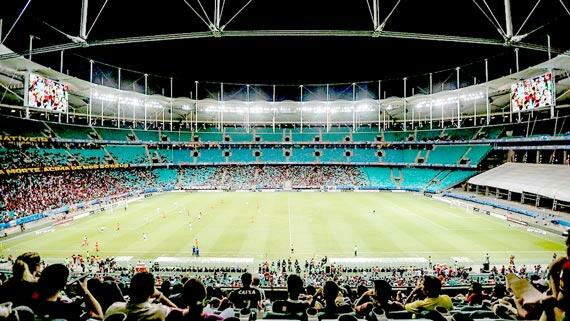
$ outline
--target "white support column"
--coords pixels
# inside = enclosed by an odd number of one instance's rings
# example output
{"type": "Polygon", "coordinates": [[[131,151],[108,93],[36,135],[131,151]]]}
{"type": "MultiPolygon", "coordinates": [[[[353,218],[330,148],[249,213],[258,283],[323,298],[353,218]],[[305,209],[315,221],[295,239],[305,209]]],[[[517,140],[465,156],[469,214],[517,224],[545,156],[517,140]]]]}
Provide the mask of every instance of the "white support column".
{"type": "MultiPolygon", "coordinates": [[[[101,125],[103,128],[104,124],[104,102],[101,98],[100,103],[101,101],[101,125]]],[[[103,86],[103,78],[101,78],[101,86],[103,86]]],[[[91,124],[90,125],[91,127],[91,124]]]]}
{"type": "Polygon", "coordinates": [[[460,128],[461,126],[461,112],[460,110],[461,106],[459,90],[460,88],[460,77],[459,70],[460,72],[460,67],[456,67],[456,77],[457,87],[456,91],[457,97],[457,127],[460,128]]]}
{"type": "Polygon", "coordinates": [[[90,65],[90,79],[90,95],[88,113],[88,121],[90,127],[92,124],[92,107],[93,87],[93,67],[94,61],[92,60],[89,61],[90,65]]]}
{"type": "Polygon", "coordinates": [[[275,105],[276,99],[276,85],[273,85],[272,88],[273,89],[272,94],[272,106],[273,112],[272,125],[273,133],[275,133],[275,129],[276,113],[276,109],[275,105]]]}
{"type": "Polygon", "coordinates": [[[34,35],[29,35],[29,49],[28,60],[32,61],[32,55],[33,43],[34,35]]]}
{"type": "Polygon", "coordinates": [[[246,85],[247,93],[247,108],[246,127],[246,132],[249,133],[250,129],[250,85],[248,84],[246,85]]]}
{"type": "Polygon", "coordinates": [[[300,127],[301,127],[300,131],[302,134],[303,130],[303,85],[300,85],[300,120],[300,127]]]}
{"type": "MultiPolygon", "coordinates": [[[[550,114],[551,118],[554,118],[555,116],[556,94],[555,96],[555,93],[552,98],[552,103],[550,109],[550,114]]],[[[553,92],[556,93],[556,84],[554,71],[551,69],[548,71],[552,74],[553,86],[553,92]]]]}
{"type": "Polygon", "coordinates": [[[62,73],[63,73],[64,59],[64,50],[61,50],[60,53],[60,68],[59,72],[62,73]]]}
{"type": "Polygon", "coordinates": [[[430,102],[430,124],[430,130],[433,129],[433,102],[431,98],[431,96],[433,93],[433,74],[431,73],[429,73],[429,84],[430,102]]]}
{"type": "Polygon", "coordinates": [[[0,18],[0,43],[2,43],[3,31],[3,19],[0,18]]]}
{"type": "Polygon", "coordinates": [[[490,111],[489,92],[489,84],[488,86],[489,78],[488,63],[488,59],[485,59],[485,79],[486,85],[485,83],[486,95],[485,99],[486,105],[486,125],[489,125],[491,117],[490,115],[490,111]]]}
{"type": "Polygon", "coordinates": [[[146,101],[148,93],[148,74],[144,74],[144,87],[145,85],[144,92],[145,96],[143,104],[144,104],[144,129],[147,130],[147,106],[146,101]]]}
{"type": "Polygon", "coordinates": [[[547,45],[548,59],[550,60],[552,58],[551,53],[551,42],[550,35],[547,34],[547,45]]]}
{"type": "Polygon", "coordinates": [[[406,120],[407,114],[407,98],[406,100],[407,94],[406,95],[407,89],[407,77],[405,77],[403,78],[404,86],[404,95],[403,115],[403,127],[404,131],[407,131],[407,118],[406,120]]]}
{"type": "MultiPolygon", "coordinates": [[[[415,108],[412,107],[411,110],[411,129],[414,130],[415,128],[414,122],[415,116],[415,108]]],[[[415,93],[415,88],[412,87],[412,93],[411,97],[413,97],[415,93]]]]}
{"type": "Polygon", "coordinates": [[[330,103],[329,88],[329,84],[326,84],[326,132],[328,133],[330,130],[330,103]]]}
{"type": "Polygon", "coordinates": [[[354,82],[352,85],[353,91],[353,95],[352,111],[353,109],[352,117],[353,121],[352,122],[352,131],[354,132],[356,129],[356,95],[355,88],[356,84],[354,82]]]}
{"type": "MultiPolygon", "coordinates": [[[[385,106],[382,111],[383,113],[383,117],[384,125],[383,129],[386,130],[388,127],[389,123],[389,119],[387,117],[387,111],[385,106]]],[[[384,91],[383,94],[383,100],[386,100],[386,91],[384,91]]]]}
{"type": "MultiPolygon", "coordinates": [[[[221,111],[220,118],[220,129],[223,129],[224,115],[224,87],[222,82],[220,85],[220,96],[221,104],[220,113],[221,111]]],[[[219,0],[215,0],[217,1],[219,0]]]]}
{"type": "Polygon", "coordinates": [[[80,29],[79,36],[84,39],[88,38],[87,37],[87,30],[88,10],[88,1],[90,0],[82,0],[81,12],[80,29]]]}
{"type": "Polygon", "coordinates": [[[194,130],[197,131],[198,131],[198,100],[198,81],[195,81],[195,126],[194,130]]]}
{"type": "Polygon", "coordinates": [[[381,84],[381,80],[379,80],[378,83],[378,132],[380,131],[381,125],[381,95],[382,91],[381,84]]]}
{"type": "Polygon", "coordinates": [[[173,129],[173,79],[174,78],[170,77],[170,131],[174,130],[173,129]]]}
{"type": "Polygon", "coordinates": [[[516,71],[518,74],[519,70],[519,48],[515,48],[514,50],[515,54],[515,59],[516,71]]]}

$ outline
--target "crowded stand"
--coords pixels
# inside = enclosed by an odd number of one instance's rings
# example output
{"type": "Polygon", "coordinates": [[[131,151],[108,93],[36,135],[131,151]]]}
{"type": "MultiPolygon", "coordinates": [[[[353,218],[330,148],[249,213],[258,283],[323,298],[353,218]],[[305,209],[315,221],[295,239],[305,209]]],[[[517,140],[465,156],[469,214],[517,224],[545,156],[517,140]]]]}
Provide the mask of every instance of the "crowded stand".
{"type": "Polygon", "coordinates": [[[19,319],[38,317],[69,320],[99,319],[112,320],[121,316],[135,320],[220,320],[238,317],[305,320],[314,316],[320,319],[335,319],[343,315],[372,320],[410,318],[415,317],[446,321],[445,315],[468,320],[484,318],[499,319],[520,319],[563,320],[569,307],[570,237],[566,240],[566,255],[556,259],[549,265],[547,274],[537,265],[533,271],[515,267],[513,257],[507,269],[492,268],[491,276],[484,281],[469,279],[470,270],[437,265],[427,269],[411,268],[375,268],[354,271],[329,264],[326,258],[304,262],[285,260],[261,263],[256,270],[248,272],[236,269],[199,270],[189,267],[164,277],[166,270],[156,266],[150,271],[128,268],[121,270],[120,274],[114,274],[115,266],[112,259],[84,258],[78,255],[61,263],[45,264],[37,253],[28,252],[10,260],[12,275],[8,278],[3,275],[0,290],[0,301],[12,303],[0,308],[5,317],[12,315],[19,319]],[[79,267],[94,266],[99,274],[94,277],[84,273],[75,276],[79,267]],[[469,289],[448,287],[455,277],[461,280],[458,284],[469,284],[469,289]],[[275,291],[274,287],[287,287],[287,296],[275,291]],[[239,275],[239,279],[228,274],[239,275]]]}
{"type": "MultiPolygon", "coordinates": [[[[414,181],[403,176],[396,179],[393,174],[400,171],[396,169],[368,168],[364,167],[333,165],[326,166],[304,165],[292,165],[270,166],[258,165],[254,166],[201,166],[172,169],[161,168],[155,169],[140,168],[51,172],[23,175],[9,175],[0,182],[0,207],[4,222],[20,217],[103,198],[128,193],[174,189],[211,189],[228,190],[283,189],[289,188],[304,189],[345,188],[349,189],[360,188],[386,188],[386,181],[391,181],[395,188],[418,190],[428,186],[440,176],[442,171],[431,171],[427,169],[415,169],[410,177],[417,177],[414,181]],[[38,199],[38,202],[28,202],[29,199],[38,199]],[[421,178],[419,184],[417,176],[421,178]]],[[[457,184],[447,172],[450,181],[446,183],[440,177],[437,184],[457,184]]],[[[473,175],[472,171],[467,171],[466,175],[473,175]]]]}

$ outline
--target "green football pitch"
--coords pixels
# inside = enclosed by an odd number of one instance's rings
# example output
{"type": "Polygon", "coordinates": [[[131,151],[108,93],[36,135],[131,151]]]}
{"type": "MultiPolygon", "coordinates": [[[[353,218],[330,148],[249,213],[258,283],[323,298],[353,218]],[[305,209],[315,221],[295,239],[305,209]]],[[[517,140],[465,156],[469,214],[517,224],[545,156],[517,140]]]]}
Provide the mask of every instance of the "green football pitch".
{"type": "Polygon", "coordinates": [[[426,258],[432,255],[434,262],[450,263],[459,257],[480,265],[488,252],[493,264],[505,264],[509,255],[515,255],[517,263],[548,263],[554,252],[562,254],[565,248],[562,237],[532,233],[520,228],[511,227],[504,221],[447,204],[418,194],[385,192],[379,193],[253,193],[225,192],[207,193],[174,192],[156,195],[129,203],[126,210],[123,206],[55,227],[53,231],[39,234],[32,232],[2,242],[2,255],[16,255],[29,250],[37,251],[45,258],[61,258],[75,254],[95,253],[95,242],[100,244],[100,256],[128,256],[149,260],[159,257],[191,257],[192,245],[198,240],[202,257],[241,257],[259,259],[289,258],[292,243],[296,258],[353,257],[356,244],[359,257],[374,258],[426,258]],[[85,234],[90,245],[81,245],[85,234]]]}

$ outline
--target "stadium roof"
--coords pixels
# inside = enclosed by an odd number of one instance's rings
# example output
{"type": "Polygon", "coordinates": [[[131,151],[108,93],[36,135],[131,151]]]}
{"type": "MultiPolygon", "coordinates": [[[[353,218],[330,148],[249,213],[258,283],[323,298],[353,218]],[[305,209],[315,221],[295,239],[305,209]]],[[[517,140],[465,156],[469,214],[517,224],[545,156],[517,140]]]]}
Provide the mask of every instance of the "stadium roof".
{"type": "Polygon", "coordinates": [[[480,174],[468,180],[468,183],[476,185],[493,187],[518,193],[530,193],[546,197],[563,201],[570,202],[570,171],[567,165],[533,164],[521,163],[507,163],[500,166],[480,174]]]}
{"type": "MultiPolygon", "coordinates": [[[[220,94],[214,95],[217,99],[199,97],[198,103],[189,97],[172,97],[172,119],[179,120],[198,109],[201,122],[213,122],[219,117],[218,112],[223,110],[225,114],[224,119],[226,123],[243,123],[243,113],[249,109],[249,113],[258,114],[256,121],[269,122],[272,118],[274,108],[279,114],[277,122],[292,123],[298,121],[300,111],[303,110],[307,124],[313,121],[322,123],[322,114],[336,110],[335,122],[348,123],[354,121],[353,110],[357,112],[360,123],[369,123],[380,122],[380,113],[385,111],[390,119],[399,120],[407,119],[426,120],[432,107],[433,119],[457,117],[458,111],[467,118],[475,112],[482,117],[486,115],[487,101],[487,86],[489,90],[489,113],[508,112],[510,88],[515,81],[542,75],[551,70],[557,77],[556,90],[559,103],[564,101],[570,91],[570,81],[567,70],[570,70],[570,55],[562,54],[552,59],[521,71],[484,83],[480,83],[455,90],[447,90],[428,95],[419,93],[404,99],[401,95],[378,100],[376,96],[359,97],[353,101],[342,97],[330,100],[318,99],[306,101],[282,101],[275,104],[270,99],[252,99],[248,101],[241,99],[220,99],[220,94]]],[[[117,103],[121,103],[124,114],[137,118],[170,119],[171,98],[167,95],[158,94],[150,95],[92,84],[88,81],[64,74],[21,57],[0,60],[0,84],[13,94],[23,99],[24,77],[28,71],[65,83],[69,86],[71,94],[70,103],[75,113],[86,114],[89,107],[89,98],[93,96],[92,113],[98,115],[116,116],[117,103]]],[[[10,53],[8,48],[0,46],[0,55],[10,53]]],[[[250,87],[243,87],[249,92],[250,87]]],[[[353,91],[357,85],[352,85],[353,91]]]]}
{"type": "Polygon", "coordinates": [[[2,15],[5,44],[19,53],[25,53],[29,44],[29,35],[34,35],[33,48],[52,48],[57,52],[35,55],[34,60],[58,70],[60,49],[66,48],[65,64],[72,72],[86,72],[88,67],[77,55],[146,73],[174,77],[180,84],[183,79],[226,82],[284,84],[343,82],[398,78],[455,67],[486,57],[502,56],[495,64],[508,66],[502,72],[515,69],[513,47],[533,48],[520,51],[520,63],[523,69],[546,59],[546,54],[533,49],[544,49],[549,33],[554,51],[568,49],[565,33],[570,23],[569,4],[567,0],[531,1],[512,1],[512,37],[506,36],[509,31],[503,1],[472,0],[450,1],[370,0],[345,2],[289,0],[256,1],[244,0],[175,0],[163,4],[145,3],[135,5],[131,2],[112,0],[90,0],[87,12],[86,42],[79,38],[81,1],[53,2],[46,1],[14,0],[3,5],[2,15]],[[135,41],[196,38],[200,39],[125,44],[135,41]],[[220,19],[215,18],[215,3],[221,6],[220,19]],[[126,43],[119,46],[100,46],[100,44],[126,43]],[[462,41],[486,44],[476,46],[462,41]],[[251,37],[262,32],[266,37],[251,37]]]}

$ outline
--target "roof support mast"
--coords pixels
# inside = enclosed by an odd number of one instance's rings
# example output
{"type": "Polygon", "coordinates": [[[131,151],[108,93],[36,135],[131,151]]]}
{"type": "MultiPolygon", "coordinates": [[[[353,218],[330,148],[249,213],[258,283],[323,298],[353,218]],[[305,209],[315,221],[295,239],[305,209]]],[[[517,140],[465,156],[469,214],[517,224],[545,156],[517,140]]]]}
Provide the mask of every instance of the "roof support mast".
{"type": "Polygon", "coordinates": [[[379,29],[380,24],[379,19],[379,0],[373,0],[372,8],[373,12],[373,19],[374,31],[378,31],[379,29]]]}
{"type": "Polygon", "coordinates": [[[511,5],[510,0],[504,0],[505,12],[506,33],[507,42],[510,42],[513,37],[513,27],[512,22],[511,5]]]}
{"type": "Polygon", "coordinates": [[[88,4],[89,0],[82,0],[81,15],[80,26],[80,30],[79,37],[85,40],[87,39],[87,28],[88,8],[88,4]]]}

